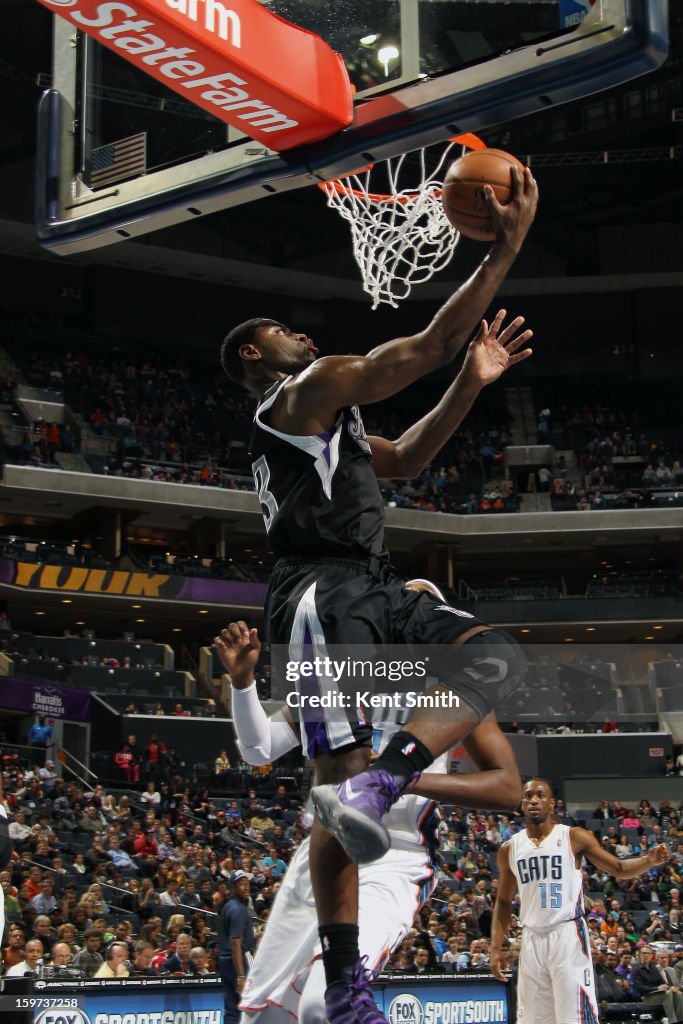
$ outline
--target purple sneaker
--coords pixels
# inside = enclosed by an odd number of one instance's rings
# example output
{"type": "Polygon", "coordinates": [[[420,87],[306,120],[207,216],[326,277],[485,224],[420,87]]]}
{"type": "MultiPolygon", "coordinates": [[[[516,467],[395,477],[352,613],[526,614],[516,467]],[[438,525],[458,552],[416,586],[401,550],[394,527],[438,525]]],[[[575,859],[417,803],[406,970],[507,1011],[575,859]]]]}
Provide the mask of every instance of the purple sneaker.
{"type": "Polygon", "coordinates": [[[328,1024],[387,1024],[374,999],[371,990],[371,978],[364,966],[364,962],[360,959],[352,967],[344,968],[342,980],[335,982],[328,987],[325,994],[325,1016],[328,1024]]]}
{"type": "Polygon", "coordinates": [[[415,776],[405,781],[384,770],[366,770],[339,785],[327,784],[314,787],[311,791],[311,796],[321,823],[341,844],[352,861],[361,864],[370,863],[382,857],[390,848],[390,837],[381,819],[399,798],[408,784],[415,776]]]}

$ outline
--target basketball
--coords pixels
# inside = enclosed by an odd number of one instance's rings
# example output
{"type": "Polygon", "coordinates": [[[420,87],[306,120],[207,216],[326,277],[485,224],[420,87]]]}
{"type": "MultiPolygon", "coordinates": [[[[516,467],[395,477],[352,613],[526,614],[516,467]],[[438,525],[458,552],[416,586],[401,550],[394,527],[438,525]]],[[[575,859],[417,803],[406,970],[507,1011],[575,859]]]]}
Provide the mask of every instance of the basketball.
{"type": "Polygon", "coordinates": [[[481,241],[491,241],[495,237],[491,218],[484,197],[483,188],[486,184],[491,186],[499,203],[504,204],[510,201],[512,181],[511,169],[514,165],[523,173],[524,167],[512,154],[496,149],[487,149],[468,152],[452,164],[447,173],[442,193],[444,211],[450,223],[464,236],[481,241]]]}

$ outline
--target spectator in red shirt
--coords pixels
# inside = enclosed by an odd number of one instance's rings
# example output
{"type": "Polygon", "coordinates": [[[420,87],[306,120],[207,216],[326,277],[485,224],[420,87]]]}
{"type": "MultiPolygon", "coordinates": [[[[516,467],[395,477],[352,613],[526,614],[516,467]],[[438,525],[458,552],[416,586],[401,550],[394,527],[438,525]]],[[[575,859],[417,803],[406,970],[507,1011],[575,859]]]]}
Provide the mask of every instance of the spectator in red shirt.
{"type": "Polygon", "coordinates": [[[146,760],[145,768],[147,776],[153,779],[158,779],[161,773],[161,763],[163,756],[167,753],[167,749],[163,741],[159,740],[155,732],[153,733],[145,752],[146,760]]]}
{"type": "Polygon", "coordinates": [[[158,848],[152,833],[144,833],[135,840],[133,844],[135,852],[134,856],[142,858],[150,856],[156,857],[158,854],[158,848]]]}
{"type": "Polygon", "coordinates": [[[114,760],[125,776],[127,783],[139,782],[139,765],[138,765],[128,743],[124,743],[122,750],[118,752],[114,755],[114,760]]]}
{"type": "Polygon", "coordinates": [[[163,754],[165,754],[167,749],[164,743],[158,739],[156,733],[153,733],[150,738],[150,741],[146,749],[147,760],[151,763],[156,764],[159,762],[163,754]]]}
{"type": "Polygon", "coordinates": [[[29,895],[28,897],[30,901],[41,892],[41,872],[39,867],[32,867],[25,884],[29,895]]]}

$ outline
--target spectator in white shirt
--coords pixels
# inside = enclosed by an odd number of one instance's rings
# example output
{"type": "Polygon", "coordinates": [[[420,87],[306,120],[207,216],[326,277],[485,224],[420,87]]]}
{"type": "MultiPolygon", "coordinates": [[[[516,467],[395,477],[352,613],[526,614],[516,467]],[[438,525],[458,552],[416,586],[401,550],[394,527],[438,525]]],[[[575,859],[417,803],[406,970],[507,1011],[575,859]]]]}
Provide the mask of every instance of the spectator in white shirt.
{"type": "Polygon", "coordinates": [[[26,824],[26,816],[24,811],[18,810],[15,815],[15,819],[9,825],[9,835],[16,845],[25,841],[32,833],[31,827],[26,824]]]}
{"type": "Polygon", "coordinates": [[[26,943],[25,952],[25,960],[11,968],[6,972],[5,977],[24,977],[25,974],[30,972],[37,973],[43,953],[43,947],[40,940],[32,939],[26,943]]]}
{"type": "Polygon", "coordinates": [[[160,905],[167,906],[175,906],[179,905],[180,901],[178,894],[178,885],[177,881],[169,879],[166,886],[166,890],[160,894],[159,899],[160,905]]]}
{"type": "Polygon", "coordinates": [[[156,811],[160,803],[161,796],[156,790],[155,782],[150,781],[147,785],[147,790],[143,792],[140,798],[140,802],[143,806],[150,807],[156,811]]]}

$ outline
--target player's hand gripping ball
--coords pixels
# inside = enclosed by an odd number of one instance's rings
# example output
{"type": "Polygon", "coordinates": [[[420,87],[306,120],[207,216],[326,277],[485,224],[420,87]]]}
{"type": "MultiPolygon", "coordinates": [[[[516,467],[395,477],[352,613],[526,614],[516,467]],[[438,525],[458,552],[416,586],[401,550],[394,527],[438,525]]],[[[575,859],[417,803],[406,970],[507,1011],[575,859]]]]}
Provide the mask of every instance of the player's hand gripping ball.
{"type": "Polygon", "coordinates": [[[442,201],[445,213],[451,224],[464,236],[483,241],[492,241],[495,237],[490,211],[485,196],[484,187],[489,185],[498,201],[502,206],[509,202],[512,194],[512,179],[511,168],[515,165],[523,175],[525,167],[512,155],[497,149],[485,149],[468,152],[451,165],[446,176],[442,192],[442,201]]]}

